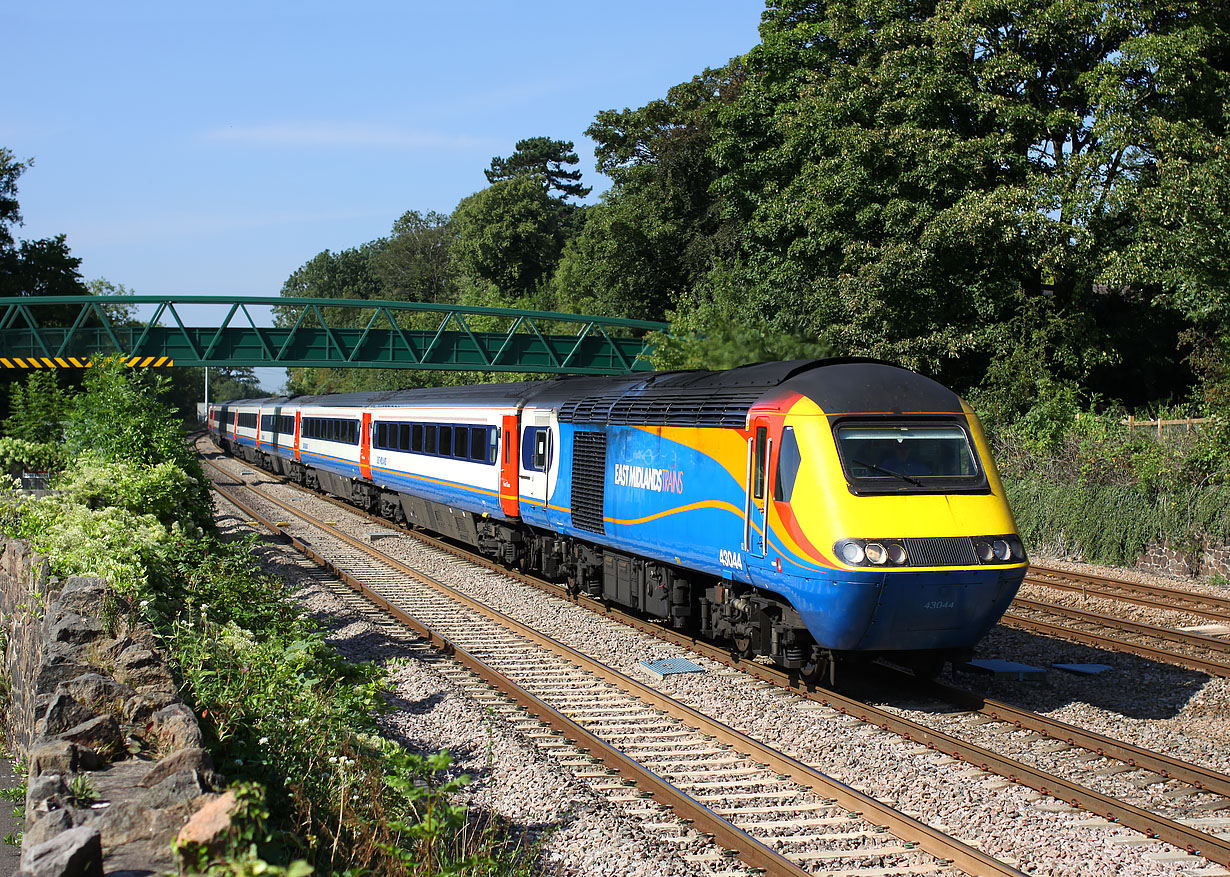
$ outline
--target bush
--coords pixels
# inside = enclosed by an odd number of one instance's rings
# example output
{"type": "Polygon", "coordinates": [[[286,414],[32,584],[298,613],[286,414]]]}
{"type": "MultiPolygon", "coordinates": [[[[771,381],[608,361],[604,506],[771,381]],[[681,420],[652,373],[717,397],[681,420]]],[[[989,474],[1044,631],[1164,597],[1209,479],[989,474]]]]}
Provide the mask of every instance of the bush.
{"type": "MultiPolygon", "coordinates": [[[[1226,432],[1216,421],[1191,434],[1159,442],[1152,435],[1128,433],[1121,412],[1080,411],[1071,394],[1060,389],[1007,428],[994,430],[991,440],[1010,504],[1027,545],[1100,563],[1132,565],[1151,543],[1158,542],[1193,551],[1203,542],[1230,542],[1230,446],[1226,432]]],[[[1178,413],[1161,411],[1159,419],[1170,419],[1178,413]]]]}

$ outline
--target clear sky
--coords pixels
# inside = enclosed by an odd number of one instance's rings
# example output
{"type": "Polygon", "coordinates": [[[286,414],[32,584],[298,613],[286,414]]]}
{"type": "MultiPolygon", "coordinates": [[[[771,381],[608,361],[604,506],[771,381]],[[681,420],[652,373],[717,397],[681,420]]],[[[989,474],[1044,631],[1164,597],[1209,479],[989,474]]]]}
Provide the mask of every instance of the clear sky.
{"type": "Polygon", "coordinates": [[[595,172],[591,142],[582,134],[599,110],[641,106],[707,67],[720,65],[755,45],[763,1],[745,0],[625,0],[619,3],[469,2],[210,2],[195,6],[164,2],[7,2],[2,45],[7,82],[0,115],[0,144],[36,164],[18,181],[25,239],[64,233],[86,279],[102,277],[142,294],[277,294],[290,272],[323,249],[344,249],[387,234],[394,220],[407,209],[451,211],[461,198],[487,185],[482,172],[494,155],[510,155],[518,139],[540,135],[575,141],[592,200],[608,183],[595,172]]]}

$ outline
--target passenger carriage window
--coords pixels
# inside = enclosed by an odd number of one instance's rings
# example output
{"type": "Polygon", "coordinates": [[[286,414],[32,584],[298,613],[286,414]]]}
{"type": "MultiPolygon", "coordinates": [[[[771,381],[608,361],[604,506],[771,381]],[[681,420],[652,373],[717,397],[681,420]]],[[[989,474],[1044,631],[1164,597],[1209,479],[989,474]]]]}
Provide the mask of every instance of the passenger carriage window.
{"type": "Polygon", "coordinates": [[[438,452],[443,456],[451,456],[452,452],[453,436],[452,426],[438,426],[438,452]]]}
{"type": "Polygon", "coordinates": [[[488,462],[493,464],[497,462],[498,456],[498,447],[500,430],[497,428],[487,430],[488,442],[488,462]]]}
{"type": "Polygon", "coordinates": [[[454,428],[454,439],[453,456],[459,459],[466,460],[469,456],[469,436],[472,428],[464,426],[458,426],[454,428]]]}
{"type": "Polygon", "coordinates": [[[487,462],[488,454],[488,448],[487,429],[475,427],[469,430],[470,441],[469,446],[469,459],[481,462],[487,462]]]}
{"type": "Polygon", "coordinates": [[[351,444],[359,444],[359,421],[350,421],[349,424],[350,440],[351,444]]]}
{"type": "Polygon", "coordinates": [[[424,441],[423,452],[434,455],[437,451],[437,426],[433,424],[424,426],[424,441]]]}
{"type": "Polygon", "coordinates": [[[388,449],[388,424],[383,422],[377,422],[376,440],[375,444],[377,448],[388,449]]]}
{"type": "Polygon", "coordinates": [[[801,461],[801,456],[793,427],[785,427],[782,434],[774,482],[774,499],[778,501],[790,502],[801,461]]]}
{"type": "MultiPolygon", "coordinates": [[[[405,441],[406,433],[403,432],[403,450],[411,450],[415,452],[422,452],[424,444],[424,427],[420,424],[415,424],[410,428],[411,434],[411,440],[407,448],[405,441]]],[[[403,426],[403,430],[407,428],[403,426]]]]}

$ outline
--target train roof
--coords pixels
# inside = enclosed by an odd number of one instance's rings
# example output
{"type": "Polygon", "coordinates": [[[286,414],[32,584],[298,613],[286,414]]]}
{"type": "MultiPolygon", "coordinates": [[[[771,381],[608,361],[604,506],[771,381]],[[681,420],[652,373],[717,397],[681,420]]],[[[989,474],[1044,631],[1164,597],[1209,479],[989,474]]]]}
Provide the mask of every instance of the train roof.
{"type": "Polygon", "coordinates": [[[338,394],[235,400],[226,405],[309,405],[374,408],[436,403],[502,407],[549,406],[558,408],[560,421],[573,423],[745,427],[749,409],[776,388],[810,397],[826,414],[879,412],[908,413],[962,412],[959,396],[931,379],[890,363],[866,358],[837,358],[833,359],[759,363],[722,371],[686,370],[613,377],[565,377],[550,380],[338,394]]]}

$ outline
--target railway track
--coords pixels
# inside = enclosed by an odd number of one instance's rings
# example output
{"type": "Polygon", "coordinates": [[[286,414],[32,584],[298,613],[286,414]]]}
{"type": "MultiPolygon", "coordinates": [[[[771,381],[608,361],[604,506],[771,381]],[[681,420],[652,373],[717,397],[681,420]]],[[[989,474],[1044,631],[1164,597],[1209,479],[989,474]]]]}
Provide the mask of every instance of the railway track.
{"type": "MultiPolygon", "coordinates": [[[[1055,776],[946,733],[834,692],[810,689],[776,668],[738,662],[722,650],[613,610],[608,612],[622,621],[711,658],[737,666],[749,674],[871,724],[967,762],[981,770],[991,771],[1067,802],[1222,864],[1230,864],[1230,841],[1197,830],[1185,824],[1100,793],[1064,777],[1055,776]]],[[[992,701],[972,702],[976,695],[966,692],[946,695],[963,701],[964,707],[976,713],[980,722],[996,721],[1032,731],[1049,746],[1078,746],[1087,749],[1092,756],[1118,759],[1124,770],[1152,771],[1161,781],[1182,782],[1192,790],[1191,794],[1225,796],[1230,792],[1230,780],[1221,774],[1119,742],[992,701]]],[[[464,552],[416,532],[416,537],[456,554],[464,552]]],[[[475,562],[509,575],[506,570],[479,558],[475,562]]],[[[357,514],[362,514],[341,502],[334,503],[357,514]]]]}
{"type": "Polygon", "coordinates": [[[1129,620],[1114,616],[1036,601],[1018,596],[1000,622],[1011,626],[1079,642],[1109,651],[1126,652],[1222,677],[1230,677],[1230,641],[1213,637],[1129,620]],[[1103,631],[1116,631],[1113,635],[1103,631]]]}
{"type": "Polygon", "coordinates": [[[582,747],[609,768],[625,776],[641,790],[739,856],[747,864],[771,874],[798,875],[819,871],[844,874],[1020,874],[1013,868],[826,776],[809,766],[467,597],[396,559],[252,485],[232,482],[214,488],[264,526],[284,536],[360,593],[450,655],[483,682],[500,690],[557,734],[582,747]],[[259,501],[279,510],[272,516],[253,507],[259,501]]]}
{"type": "Polygon", "coordinates": [[[1031,564],[1026,583],[1063,591],[1080,593],[1086,596],[1100,597],[1131,603],[1153,609],[1172,612],[1179,611],[1201,616],[1217,621],[1230,624],[1230,598],[1155,585],[1131,582],[1108,577],[1064,571],[1031,564]]]}

